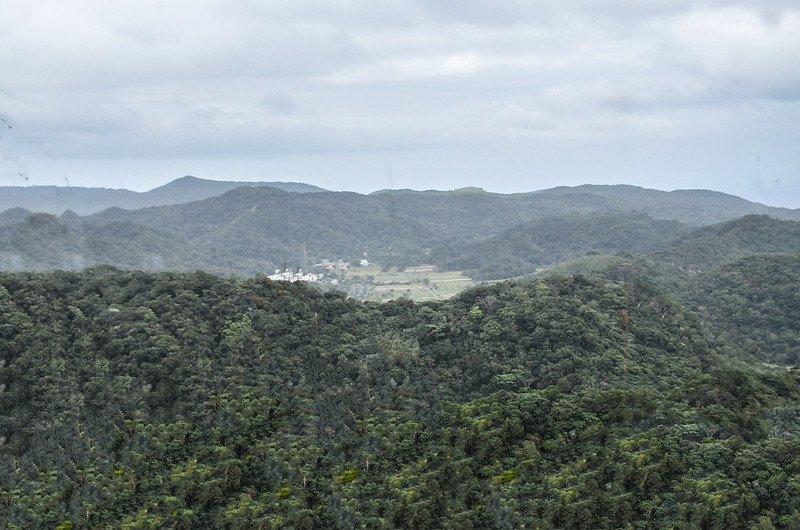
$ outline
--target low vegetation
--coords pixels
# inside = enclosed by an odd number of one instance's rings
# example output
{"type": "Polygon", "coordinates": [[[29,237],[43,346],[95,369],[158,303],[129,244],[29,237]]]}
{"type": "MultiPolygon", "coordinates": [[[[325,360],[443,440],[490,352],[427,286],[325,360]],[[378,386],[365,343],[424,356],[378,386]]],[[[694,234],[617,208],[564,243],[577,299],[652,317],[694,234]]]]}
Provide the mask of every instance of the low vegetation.
{"type": "Polygon", "coordinates": [[[373,265],[366,267],[355,267],[349,270],[343,277],[343,285],[349,293],[359,299],[382,302],[399,298],[406,298],[417,301],[425,301],[447,299],[477,284],[470,278],[465,276],[459,271],[438,271],[434,266],[425,266],[411,267],[399,270],[395,268],[386,269],[373,265]]]}

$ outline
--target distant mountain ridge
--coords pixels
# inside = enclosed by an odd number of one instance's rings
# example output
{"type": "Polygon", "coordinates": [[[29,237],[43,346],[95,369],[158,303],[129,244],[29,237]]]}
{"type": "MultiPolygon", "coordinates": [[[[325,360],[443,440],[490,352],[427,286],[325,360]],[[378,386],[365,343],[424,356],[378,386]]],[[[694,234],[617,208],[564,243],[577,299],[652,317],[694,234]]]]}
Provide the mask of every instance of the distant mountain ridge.
{"type": "Polygon", "coordinates": [[[89,215],[112,207],[116,207],[130,210],[148,207],[187,203],[221,195],[226,192],[239,187],[269,187],[297,193],[308,193],[326,191],[321,188],[308,184],[292,182],[265,182],[219,181],[203,179],[191,176],[185,176],[146,192],[137,192],[125,189],[48,186],[14,187],[0,187],[0,212],[12,208],[23,208],[30,211],[57,214],[70,210],[81,215],[89,215]]]}
{"type": "MultiPolygon", "coordinates": [[[[236,188],[200,201],[128,210],[116,206],[87,217],[69,210],[59,218],[32,217],[35,222],[27,220],[28,212],[19,208],[0,213],[0,269],[45,270],[107,264],[127,268],[190,270],[198,269],[249,275],[285,266],[304,267],[309,261],[330,258],[358,259],[365,256],[381,265],[402,267],[431,262],[448,269],[458,265],[481,277],[509,277],[589,252],[640,251],[666,248],[672,239],[685,234],[689,227],[732,220],[755,212],[790,219],[800,219],[800,211],[769,207],[732,196],[705,191],[663,192],[627,186],[585,186],[506,195],[479,191],[433,191],[391,190],[369,195],[347,192],[292,193],[268,186],[236,188]],[[608,230],[603,245],[587,244],[586,233],[608,230]],[[478,263],[464,262],[466,248],[480,253],[478,263]]],[[[152,191],[165,200],[175,200],[200,186],[210,194],[232,184],[184,178],[152,191]]]]}
{"type": "Polygon", "coordinates": [[[698,226],[714,224],[751,214],[766,214],[778,219],[800,220],[800,209],[774,207],[750,201],[734,195],[706,189],[684,189],[669,191],[656,190],[630,185],[599,185],[587,184],[573,187],[560,187],[544,190],[536,193],[554,196],[559,195],[573,195],[577,193],[586,193],[617,202],[619,208],[623,209],[630,205],[635,205],[634,210],[646,212],[653,217],[659,219],[674,219],[698,226]],[[692,220],[677,217],[691,215],[692,220]]]}

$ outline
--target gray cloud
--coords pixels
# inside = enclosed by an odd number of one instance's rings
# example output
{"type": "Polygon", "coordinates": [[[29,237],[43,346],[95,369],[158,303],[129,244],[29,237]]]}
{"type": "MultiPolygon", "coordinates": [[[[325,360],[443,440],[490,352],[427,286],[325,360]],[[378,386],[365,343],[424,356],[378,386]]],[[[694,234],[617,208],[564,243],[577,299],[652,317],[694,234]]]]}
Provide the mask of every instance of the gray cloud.
{"type": "Polygon", "coordinates": [[[284,92],[278,92],[268,95],[264,100],[264,104],[273,114],[282,115],[290,115],[299,112],[299,107],[295,100],[288,94],[284,92]]]}
{"type": "MultiPolygon", "coordinates": [[[[82,159],[81,172],[108,175],[109,161],[117,159],[121,170],[133,159],[158,159],[168,168],[178,160],[275,160],[274,167],[291,171],[288,161],[309,169],[309,178],[320,178],[323,162],[342,154],[356,175],[359,156],[417,160],[435,168],[439,178],[421,169],[413,187],[447,186],[456,177],[502,184],[502,189],[530,189],[531,181],[521,177],[548,168],[549,174],[582,175],[582,181],[616,181],[622,172],[612,164],[590,164],[590,159],[627,159],[630,145],[644,141],[661,167],[624,171],[636,184],[669,187],[669,170],[697,176],[697,186],[758,192],[749,173],[717,152],[718,161],[702,155],[706,140],[741,151],[751,145],[770,150],[771,170],[785,187],[800,189],[800,177],[789,174],[800,160],[790,138],[800,138],[800,9],[791,1],[587,0],[470,2],[402,0],[275,1],[235,0],[122,2],[33,0],[6,9],[0,23],[0,64],[4,64],[1,94],[0,111],[14,118],[20,128],[3,148],[5,160],[26,159],[35,168],[44,151],[55,161],[82,159]],[[680,164],[668,155],[679,145],[682,153],[691,148],[695,166],[680,164]],[[562,164],[537,164],[529,155],[564,153],[562,164]],[[487,161],[461,166],[454,158],[481,152],[487,161]],[[107,170],[90,171],[92,159],[107,170]]],[[[12,163],[0,164],[0,183],[15,182],[12,163]]]]}

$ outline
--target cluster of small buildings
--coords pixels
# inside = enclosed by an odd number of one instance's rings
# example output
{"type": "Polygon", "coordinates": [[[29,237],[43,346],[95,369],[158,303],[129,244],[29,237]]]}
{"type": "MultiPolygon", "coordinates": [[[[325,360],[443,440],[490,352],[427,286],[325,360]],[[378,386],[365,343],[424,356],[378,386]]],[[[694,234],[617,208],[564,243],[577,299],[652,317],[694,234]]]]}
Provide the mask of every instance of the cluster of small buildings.
{"type": "Polygon", "coordinates": [[[273,274],[268,276],[269,279],[275,281],[283,281],[296,282],[300,281],[309,282],[318,282],[322,279],[320,275],[312,273],[306,273],[300,268],[296,273],[290,269],[285,269],[282,273],[279,269],[273,274]]]}
{"type": "MultiPolygon", "coordinates": [[[[324,259],[320,263],[314,264],[313,268],[325,271],[318,273],[306,272],[302,269],[298,269],[296,272],[289,268],[284,270],[276,269],[274,274],[268,276],[268,279],[275,281],[303,282],[338,284],[338,279],[325,276],[336,271],[346,271],[350,269],[352,263],[340,259],[335,261],[324,259]]],[[[365,259],[361,259],[358,264],[359,266],[366,267],[370,265],[369,261],[365,259]]]]}

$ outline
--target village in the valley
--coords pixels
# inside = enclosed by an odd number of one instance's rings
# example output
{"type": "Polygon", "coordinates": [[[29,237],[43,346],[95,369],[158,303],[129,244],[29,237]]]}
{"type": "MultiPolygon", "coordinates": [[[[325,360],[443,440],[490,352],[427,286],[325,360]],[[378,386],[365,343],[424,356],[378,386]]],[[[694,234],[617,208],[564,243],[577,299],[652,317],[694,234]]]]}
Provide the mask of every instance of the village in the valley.
{"type": "Polygon", "coordinates": [[[398,298],[407,298],[419,301],[442,299],[448,298],[476,284],[473,280],[459,271],[440,272],[434,265],[423,265],[399,270],[395,268],[385,269],[363,258],[355,262],[339,259],[335,260],[325,259],[310,266],[310,270],[286,268],[282,270],[278,269],[267,278],[274,281],[305,282],[323,287],[342,290],[359,300],[386,301],[398,298]]]}
{"type": "MultiPolygon", "coordinates": [[[[301,268],[294,270],[288,267],[282,271],[280,269],[276,269],[274,274],[268,276],[269,280],[296,282],[300,281],[312,283],[327,283],[331,285],[339,285],[339,280],[338,276],[350,270],[351,262],[340,259],[333,261],[324,258],[321,262],[311,267],[318,272],[312,272],[306,271],[301,268]]],[[[359,262],[359,267],[370,267],[369,261],[362,258],[359,262]]]]}

